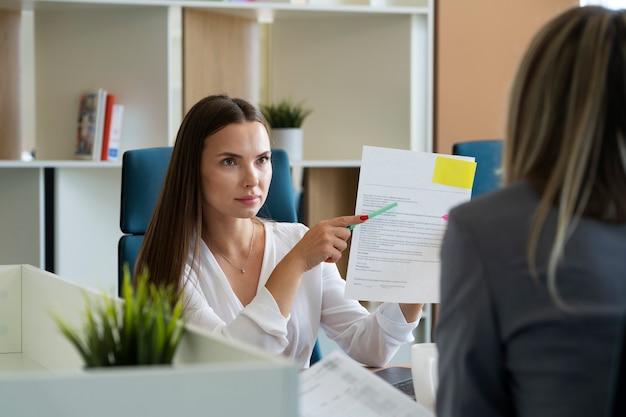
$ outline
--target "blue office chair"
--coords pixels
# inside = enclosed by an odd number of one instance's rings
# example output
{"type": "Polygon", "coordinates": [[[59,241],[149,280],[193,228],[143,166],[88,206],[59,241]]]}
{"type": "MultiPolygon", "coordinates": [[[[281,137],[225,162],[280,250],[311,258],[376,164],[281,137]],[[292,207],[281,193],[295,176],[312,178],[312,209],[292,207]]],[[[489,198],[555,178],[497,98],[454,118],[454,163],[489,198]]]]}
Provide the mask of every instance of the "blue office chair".
{"type": "Polygon", "coordinates": [[[132,271],[146,230],[161,190],[172,153],[172,147],[159,147],[127,151],[123,154],[122,163],[120,226],[123,235],[118,242],[118,294],[123,289],[123,268],[126,263],[132,271]]]}
{"type": "Polygon", "coordinates": [[[470,156],[474,157],[477,164],[472,193],[472,198],[477,196],[486,192],[492,191],[500,187],[501,183],[501,172],[503,144],[503,140],[480,140],[478,141],[472,141],[455,143],[453,146],[452,154],[457,155],[470,156]]]}
{"type": "MultiPolygon", "coordinates": [[[[161,190],[172,153],[172,147],[159,147],[126,151],[123,155],[122,164],[120,226],[124,235],[120,238],[118,246],[118,293],[121,292],[123,280],[123,268],[126,263],[132,269],[134,265],[147,227],[161,190]]],[[[273,175],[268,192],[267,200],[259,212],[259,216],[285,222],[298,222],[297,216],[289,162],[287,153],[280,149],[272,149],[272,163],[273,175]]],[[[311,360],[311,364],[322,358],[318,342],[316,342],[311,360]]]]}

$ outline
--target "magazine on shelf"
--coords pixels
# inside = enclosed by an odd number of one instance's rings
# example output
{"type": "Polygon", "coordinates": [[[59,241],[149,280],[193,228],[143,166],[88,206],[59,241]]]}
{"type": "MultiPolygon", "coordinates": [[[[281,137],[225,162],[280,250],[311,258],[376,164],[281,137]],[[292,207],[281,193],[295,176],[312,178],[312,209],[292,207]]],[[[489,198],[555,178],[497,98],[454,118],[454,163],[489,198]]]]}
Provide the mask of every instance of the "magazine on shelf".
{"type": "Polygon", "coordinates": [[[79,159],[94,160],[99,160],[100,158],[105,117],[107,92],[103,88],[98,90],[87,92],[81,95],[79,107],[77,135],[75,154],[75,158],[79,159]]]}

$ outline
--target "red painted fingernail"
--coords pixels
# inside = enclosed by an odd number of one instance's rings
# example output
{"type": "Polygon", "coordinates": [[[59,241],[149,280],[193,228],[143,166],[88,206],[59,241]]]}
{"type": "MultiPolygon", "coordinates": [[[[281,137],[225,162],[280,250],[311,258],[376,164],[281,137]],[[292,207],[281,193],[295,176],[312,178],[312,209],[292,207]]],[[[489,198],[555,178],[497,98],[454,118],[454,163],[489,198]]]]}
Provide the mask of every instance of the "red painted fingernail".
{"type": "Polygon", "coordinates": [[[447,215],[449,214],[444,214],[446,215],[441,216],[443,220],[448,221],[449,216],[447,215]]]}
{"type": "Polygon", "coordinates": [[[368,215],[362,215],[361,214],[360,219],[364,221],[369,219],[368,215]]]}

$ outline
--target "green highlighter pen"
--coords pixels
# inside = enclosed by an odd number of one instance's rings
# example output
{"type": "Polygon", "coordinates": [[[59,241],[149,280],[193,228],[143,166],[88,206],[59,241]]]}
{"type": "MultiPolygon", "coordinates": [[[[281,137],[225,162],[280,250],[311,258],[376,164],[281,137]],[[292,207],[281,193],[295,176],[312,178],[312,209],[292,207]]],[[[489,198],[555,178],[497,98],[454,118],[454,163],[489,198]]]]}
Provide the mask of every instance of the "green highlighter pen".
{"type": "MultiPolygon", "coordinates": [[[[368,215],[368,220],[385,212],[397,206],[399,204],[396,202],[394,202],[390,204],[373,212],[368,215]]],[[[351,225],[346,227],[349,229],[352,230],[358,225],[351,225]]]]}

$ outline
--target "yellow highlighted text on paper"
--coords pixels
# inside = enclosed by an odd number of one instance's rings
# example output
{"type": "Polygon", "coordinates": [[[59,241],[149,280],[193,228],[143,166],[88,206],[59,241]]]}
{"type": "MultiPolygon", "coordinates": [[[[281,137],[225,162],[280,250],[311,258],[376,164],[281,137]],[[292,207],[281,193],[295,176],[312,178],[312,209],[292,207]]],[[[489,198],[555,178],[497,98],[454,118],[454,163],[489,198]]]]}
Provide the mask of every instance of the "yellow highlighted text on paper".
{"type": "Polygon", "coordinates": [[[476,167],[476,162],[459,159],[438,156],[435,163],[435,167],[433,175],[433,182],[445,185],[468,189],[472,189],[476,167]]]}

